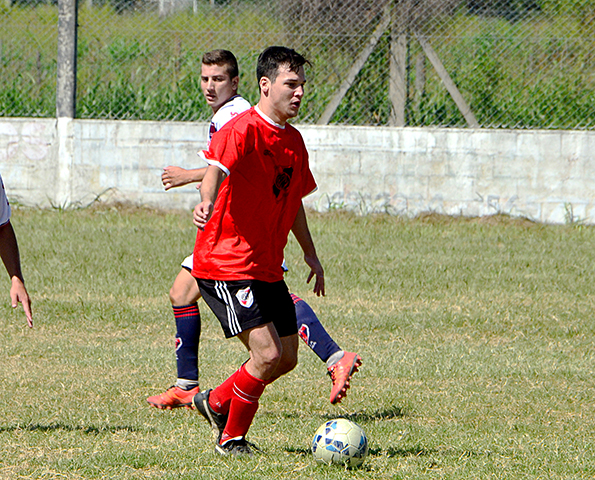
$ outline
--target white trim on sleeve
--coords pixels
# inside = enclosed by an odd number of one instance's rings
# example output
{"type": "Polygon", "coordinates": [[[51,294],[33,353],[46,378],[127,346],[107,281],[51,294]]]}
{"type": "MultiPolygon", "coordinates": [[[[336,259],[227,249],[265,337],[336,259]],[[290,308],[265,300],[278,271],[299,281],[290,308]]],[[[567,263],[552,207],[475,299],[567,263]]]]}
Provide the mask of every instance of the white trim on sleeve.
{"type": "Polygon", "coordinates": [[[313,190],[308,193],[302,196],[304,197],[301,198],[304,198],[312,194],[318,190],[318,186],[316,186],[313,190]]]}
{"type": "Polygon", "coordinates": [[[212,160],[206,157],[204,149],[200,151],[196,154],[209,165],[213,165],[217,167],[223,171],[226,175],[227,176],[229,176],[230,172],[229,171],[224,165],[219,162],[215,160],[212,160]]]}
{"type": "Polygon", "coordinates": [[[215,166],[221,170],[228,176],[230,175],[230,171],[222,164],[218,161],[206,159],[207,163],[210,165],[211,165],[215,166]]]}

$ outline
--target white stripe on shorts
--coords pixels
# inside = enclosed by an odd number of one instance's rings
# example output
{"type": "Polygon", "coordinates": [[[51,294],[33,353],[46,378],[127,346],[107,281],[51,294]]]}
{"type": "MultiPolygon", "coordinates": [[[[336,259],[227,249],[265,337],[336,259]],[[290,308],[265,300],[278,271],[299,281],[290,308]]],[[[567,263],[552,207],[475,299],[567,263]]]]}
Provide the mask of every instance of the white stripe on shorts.
{"type": "Polygon", "coordinates": [[[240,327],[236,312],[233,304],[233,300],[231,295],[227,288],[226,282],[222,281],[215,281],[215,289],[219,298],[223,301],[226,307],[229,327],[230,331],[234,336],[238,334],[242,331],[240,327]]]}

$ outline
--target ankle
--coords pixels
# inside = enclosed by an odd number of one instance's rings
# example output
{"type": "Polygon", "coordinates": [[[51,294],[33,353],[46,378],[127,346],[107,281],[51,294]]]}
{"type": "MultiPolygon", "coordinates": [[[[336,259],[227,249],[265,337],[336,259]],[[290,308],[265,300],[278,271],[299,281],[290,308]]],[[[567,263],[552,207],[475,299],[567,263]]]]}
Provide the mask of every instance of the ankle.
{"type": "Polygon", "coordinates": [[[326,364],[327,368],[330,368],[335,364],[342,359],[344,355],[344,351],[343,350],[339,350],[333,354],[327,359],[326,364]]]}

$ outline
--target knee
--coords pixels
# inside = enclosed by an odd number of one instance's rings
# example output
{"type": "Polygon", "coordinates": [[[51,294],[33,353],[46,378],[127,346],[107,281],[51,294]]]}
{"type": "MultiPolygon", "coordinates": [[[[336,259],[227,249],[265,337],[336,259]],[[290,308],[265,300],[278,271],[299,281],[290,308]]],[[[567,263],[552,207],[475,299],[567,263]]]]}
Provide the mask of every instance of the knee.
{"type": "Polygon", "coordinates": [[[184,288],[178,284],[174,283],[171,288],[169,292],[169,296],[172,306],[183,306],[192,304],[197,301],[196,295],[190,289],[184,288]]]}
{"type": "Polygon", "coordinates": [[[276,370],[276,374],[280,375],[284,375],[288,373],[294,369],[297,365],[297,351],[295,354],[292,352],[288,354],[286,352],[280,359],[276,370]]]}
{"type": "Polygon", "coordinates": [[[268,349],[259,350],[258,352],[252,351],[251,356],[256,375],[258,378],[267,379],[277,371],[282,357],[282,353],[280,350],[273,348],[266,348],[268,349]]]}
{"type": "Polygon", "coordinates": [[[181,306],[185,304],[180,302],[183,300],[183,296],[182,296],[180,291],[176,288],[176,284],[174,282],[174,285],[170,288],[169,295],[170,301],[173,306],[181,306]]]}
{"type": "Polygon", "coordinates": [[[277,369],[282,357],[281,351],[274,349],[270,349],[270,350],[262,352],[261,363],[265,369],[272,371],[277,369]]]}

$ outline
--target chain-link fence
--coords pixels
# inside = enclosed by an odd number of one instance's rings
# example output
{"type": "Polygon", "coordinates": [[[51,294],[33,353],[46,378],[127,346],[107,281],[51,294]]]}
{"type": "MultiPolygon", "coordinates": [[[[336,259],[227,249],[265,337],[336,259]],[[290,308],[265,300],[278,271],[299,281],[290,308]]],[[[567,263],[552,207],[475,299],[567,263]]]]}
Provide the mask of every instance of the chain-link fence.
{"type": "MultiPolygon", "coordinates": [[[[211,115],[200,91],[200,62],[203,52],[221,47],[235,52],[241,68],[241,93],[253,103],[258,98],[254,64],[260,51],[268,45],[281,44],[295,48],[310,59],[307,92],[298,121],[304,123],[429,126],[474,126],[508,128],[595,128],[595,1],[589,0],[131,0],[84,0],[79,4],[77,118],[205,120],[211,115]]],[[[58,8],[54,1],[30,0],[6,0],[0,11],[0,116],[55,116],[55,103],[58,8]]]]}

